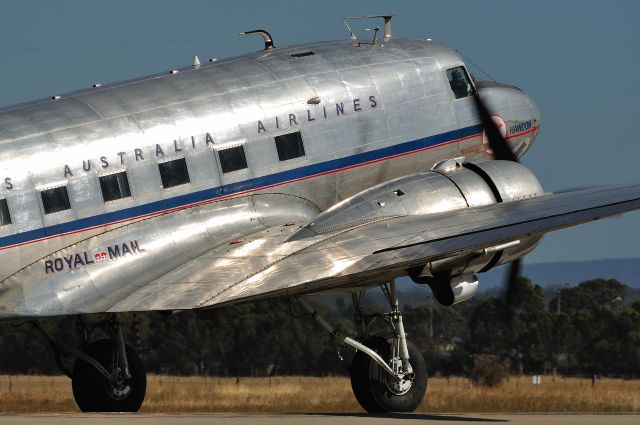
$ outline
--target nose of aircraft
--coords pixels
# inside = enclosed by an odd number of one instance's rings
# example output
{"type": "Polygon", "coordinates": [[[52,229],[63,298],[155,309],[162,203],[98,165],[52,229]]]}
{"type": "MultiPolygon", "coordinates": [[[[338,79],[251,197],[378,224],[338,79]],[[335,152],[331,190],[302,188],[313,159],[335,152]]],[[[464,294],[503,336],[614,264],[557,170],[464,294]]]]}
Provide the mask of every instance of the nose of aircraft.
{"type": "Polygon", "coordinates": [[[494,82],[478,81],[476,85],[480,96],[494,118],[503,135],[510,145],[513,152],[518,158],[522,157],[531,146],[537,135],[540,124],[540,115],[537,107],[531,98],[520,89],[514,86],[494,82]]]}
{"type": "Polygon", "coordinates": [[[521,93],[526,99],[531,109],[530,119],[531,123],[531,127],[528,132],[522,134],[522,138],[523,138],[522,142],[525,146],[521,154],[523,154],[530,148],[537,136],[541,123],[541,119],[539,110],[537,106],[533,100],[529,96],[519,89],[521,93]]]}

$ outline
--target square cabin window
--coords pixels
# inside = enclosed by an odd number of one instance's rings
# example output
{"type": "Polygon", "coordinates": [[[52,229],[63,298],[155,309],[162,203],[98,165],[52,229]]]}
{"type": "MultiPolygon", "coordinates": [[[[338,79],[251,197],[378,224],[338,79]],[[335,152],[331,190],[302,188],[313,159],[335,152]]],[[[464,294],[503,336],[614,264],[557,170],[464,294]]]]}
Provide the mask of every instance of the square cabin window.
{"type": "Polygon", "coordinates": [[[7,200],[5,199],[0,199],[0,226],[11,224],[11,219],[8,207],[7,200]]]}
{"type": "Polygon", "coordinates": [[[298,132],[291,133],[275,137],[275,141],[278,155],[280,161],[283,161],[300,157],[305,156],[304,146],[302,140],[301,134],[298,130],[298,132]]]}
{"type": "Polygon", "coordinates": [[[173,160],[158,164],[160,172],[163,187],[168,188],[188,183],[191,182],[190,181],[185,158],[173,160]]]}
{"type": "Polygon", "coordinates": [[[238,146],[220,150],[219,149],[218,154],[223,174],[247,168],[247,163],[245,154],[244,149],[242,145],[238,146]]]}
{"type": "Polygon", "coordinates": [[[41,197],[44,210],[45,214],[51,214],[62,211],[71,209],[70,203],[66,186],[63,186],[54,188],[41,191],[41,197]]]}
{"type": "Polygon", "coordinates": [[[131,196],[130,188],[126,172],[120,172],[118,173],[102,176],[99,179],[104,202],[107,202],[124,198],[131,196]]]}

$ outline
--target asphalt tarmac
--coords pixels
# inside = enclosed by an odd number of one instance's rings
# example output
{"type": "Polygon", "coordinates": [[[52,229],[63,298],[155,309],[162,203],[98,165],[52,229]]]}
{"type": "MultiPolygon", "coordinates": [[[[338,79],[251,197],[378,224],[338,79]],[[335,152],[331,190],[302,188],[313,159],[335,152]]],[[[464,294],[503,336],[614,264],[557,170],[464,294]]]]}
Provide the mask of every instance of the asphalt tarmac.
{"type": "Polygon", "coordinates": [[[297,414],[285,415],[249,414],[221,413],[217,414],[58,414],[36,415],[0,414],[0,425],[121,425],[125,424],[146,425],[242,425],[250,424],[271,425],[289,424],[328,425],[356,424],[377,425],[399,424],[406,425],[441,423],[449,425],[462,424],[470,424],[501,423],[517,425],[532,425],[536,424],[553,425],[640,425],[640,415],[636,414],[462,414],[447,414],[431,415],[421,414],[376,416],[361,414],[312,414],[301,415],[297,414]]]}

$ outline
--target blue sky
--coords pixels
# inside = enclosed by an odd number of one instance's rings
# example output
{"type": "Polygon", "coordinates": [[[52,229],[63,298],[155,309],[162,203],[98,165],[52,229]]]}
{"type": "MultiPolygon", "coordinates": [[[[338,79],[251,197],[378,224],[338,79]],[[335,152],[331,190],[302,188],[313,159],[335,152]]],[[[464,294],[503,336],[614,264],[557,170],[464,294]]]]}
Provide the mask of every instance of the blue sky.
{"type": "MultiPolygon", "coordinates": [[[[89,86],[95,82],[111,82],[188,65],[196,54],[202,59],[240,54],[261,48],[260,39],[236,35],[243,30],[265,28],[273,34],[276,46],[347,37],[341,16],[394,12],[394,37],[431,38],[453,46],[499,81],[514,84],[525,90],[537,103],[543,118],[542,132],[524,162],[532,169],[547,190],[640,181],[640,139],[637,133],[640,92],[640,31],[635,20],[640,16],[640,1],[453,1],[294,1],[132,1],[113,0],[108,2],[72,0],[46,1],[23,0],[3,3],[0,18],[0,105],[6,105],[89,86]]],[[[558,261],[640,256],[640,212],[549,234],[539,248],[526,258],[528,262],[558,261]]]]}

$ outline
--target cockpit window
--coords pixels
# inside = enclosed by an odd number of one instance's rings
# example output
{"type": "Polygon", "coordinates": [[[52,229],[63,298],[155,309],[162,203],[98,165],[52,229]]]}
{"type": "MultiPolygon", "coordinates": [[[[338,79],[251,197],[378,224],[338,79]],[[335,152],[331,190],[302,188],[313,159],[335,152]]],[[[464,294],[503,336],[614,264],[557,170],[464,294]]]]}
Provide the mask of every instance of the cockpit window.
{"type": "Polygon", "coordinates": [[[454,94],[456,99],[458,99],[474,95],[475,93],[474,88],[470,81],[470,79],[464,67],[463,66],[459,66],[447,70],[447,75],[449,82],[451,88],[454,94]]]}

